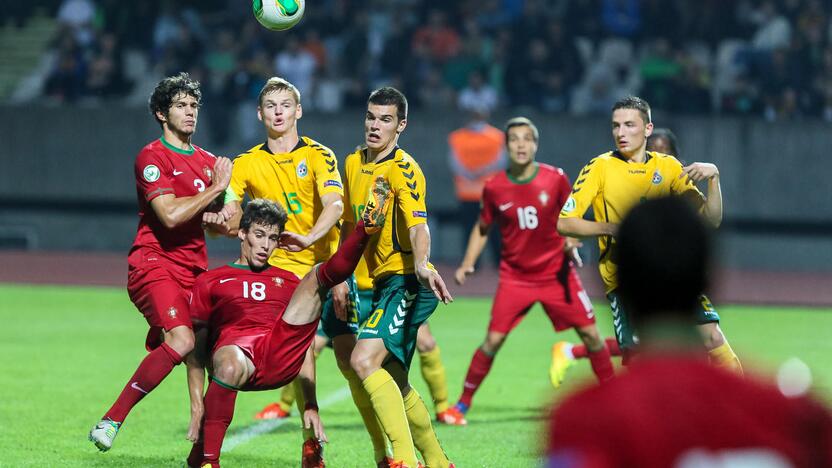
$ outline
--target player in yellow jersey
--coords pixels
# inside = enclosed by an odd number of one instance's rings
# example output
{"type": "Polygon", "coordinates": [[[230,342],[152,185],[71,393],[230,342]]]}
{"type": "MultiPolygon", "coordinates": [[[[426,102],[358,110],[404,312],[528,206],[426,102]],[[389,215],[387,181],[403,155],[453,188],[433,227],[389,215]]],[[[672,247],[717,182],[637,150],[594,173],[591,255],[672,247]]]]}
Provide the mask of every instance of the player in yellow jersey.
{"type": "Polygon", "coordinates": [[[350,359],[351,366],[360,378],[383,430],[390,442],[393,454],[391,464],[415,468],[417,464],[415,448],[418,448],[428,466],[444,468],[451,466],[434,433],[428,411],[420,396],[408,383],[407,374],[416,346],[418,329],[434,311],[439,301],[448,304],[452,299],[441,277],[429,262],[430,234],[427,227],[426,190],[424,175],[415,160],[398,146],[398,138],[407,126],[407,100],[401,92],[392,87],[383,87],[370,94],[365,121],[365,146],[348,156],[345,162],[345,198],[348,208],[343,219],[342,231],[351,229],[355,223],[354,212],[360,212],[375,178],[381,176],[388,180],[395,198],[388,208],[388,220],[382,232],[370,242],[364,256],[373,282],[372,313],[359,335],[350,359]]]}
{"type": "MultiPolygon", "coordinates": [[[[680,196],[688,200],[697,208],[708,223],[715,228],[722,222],[722,198],[717,165],[697,161],[684,167],[674,156],[646,150],[647,140],[653,130],[649,103],[637,97],[627,97],[617,102],[612,109],[612,132],[617,150],[594,157],[577,176],[571,195],[562,209],[558,223],[558,230],[561,234],[576,237],[598,236],[600,251],[599,267],[614,318],[614,330],[626,364],[639,340],[617,295],[617,252],[615,237],[619,223],[632,207],[643,200],[672,195],[680,196]],[[695,184],[704,180],[707,184],[707,198],[700,192],[695,184]],[[584,213],[591,207],[594,214],[594,221],[583,219],[584,213]]],[[[721,365],[741,371],[740,362],[724,338],[723,345],[709,351],[711,358],[721,365]]],[[[703,323],[719,320],[710,302],[703,295],[700,314],[703,323]]]]}
{"type": "MultiPolygon", "coordinates": [[[[296,87],[282,78],[274,77],[269,79],[260,92],[257,113],[266,130],[267,140],[235,158],[226,200],[236,215],[224,225],[216,226],[216,230],[236,235],[242,212],[240,205],[245,194],[251,199],[264,198],[279,202],[284,206],[288,214],[285,231],[280,238],[279,249],[275,249],[269,260],[269,264],[291,272],[302,278],[317,264],[327,260],[337,250],[339,233],[336,225],[343,212],[343,187],[334,152],[310,138],[298,136],[297,122],[302,116],[301,96],[296,87]]],[[[304,428],[303,466],[323,466],[320,445],[311,430],[304,428]]],[[[315,407],[315,388],[306,385],[295,384],[300,414],[307,407],[315,407]]],[[[338,285],[332,291],[333,301],[344,307],[347,300],[347,285],[338,285]]],[[[306,364],[314,365],[314,348],[310,347],[306,357],[306,364]]]]}

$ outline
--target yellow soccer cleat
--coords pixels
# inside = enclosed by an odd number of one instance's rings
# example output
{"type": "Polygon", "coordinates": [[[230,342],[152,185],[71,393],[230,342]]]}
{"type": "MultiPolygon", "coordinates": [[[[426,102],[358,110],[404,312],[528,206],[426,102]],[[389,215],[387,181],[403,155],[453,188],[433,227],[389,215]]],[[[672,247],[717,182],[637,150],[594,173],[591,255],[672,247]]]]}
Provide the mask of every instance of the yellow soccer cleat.
{"type": "Polygon", "coordinates": [[[567,342],[563,341],[554,344],[552,348],[552,360],[549,373],[550,375],[551,382],[554,388],[558,389],[564,380],[566,372],[575,362],[574,358],[571,355],[571,349],[573,345],[567,342]]]}
{"type": "Polygon", "coordinates": [[[381,230],[386,220],[386,214],[388,202],[391,198],[391,189],[389,184],[384,177],[377,177],[369,199],[366,203],[362,216],[365,231],[369,234],[373,234],[381,230]]]}

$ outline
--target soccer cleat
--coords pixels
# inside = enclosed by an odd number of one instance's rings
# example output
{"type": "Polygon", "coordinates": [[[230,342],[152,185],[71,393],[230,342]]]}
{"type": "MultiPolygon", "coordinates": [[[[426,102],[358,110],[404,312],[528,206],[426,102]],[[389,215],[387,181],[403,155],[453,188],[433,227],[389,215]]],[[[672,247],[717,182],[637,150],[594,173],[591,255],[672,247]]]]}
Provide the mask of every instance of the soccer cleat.
{"type": "Polygon", "coordinates": [[[88,439],[93,442],[96,447],[102,452],[108,451],[112,446],[114,440],[122,424],[108,419],[103,419],[96,424],[89,433],[88,439]]]}
{"type": "Polygon", "coordinates": [[[394,462],[392,458],[388,457],[383,458],[385,459],[380,460],[377,464],[377,468],[389,468],[391,467],[393,462],[394,462]]]}
{"type": "Polygon", "coordinates": [[[467,425],[467,421],[465,418],[463,413],[455,406],[453,406],[444,411],[440,413],[437,413],[436,418],[438,422],[443,424],[459,426],[463,426],[467,425]]]}
{"type": "Polygon", "coordinates": [[[460,401],[453,406],[453,408],[454,408],[460,413],[464,416],[469,411],[470,407],[464,403],[460,401]]]}
{"type": "Polygon", "coordinates": [[[261,411],[255,414],[254,418],[257,419],[267,420],[272,419],[282,419],[287,418],[290,414],[290,412],[285,410],[281,407],[279,403],[271,403],[263,408],[261,411]]]}
{"type": "Polygon", "coordinates": [[[302,468],[325,468],[325,465],[323,455],[323,448],[320,442],[317,439],[311,438],[305,441],[302,448],[302,468]]]}
{"type": "Polygon", "coordinates": [[[554,344],[552,348],[552,360],[549,373],[551,382],[554,388],[558,389],[564,380],[566,372],[575,362],[574,358],[571,355],[572,344],[563,341],[554,344]]]}
{"type": "Polygon", "coordinates": [[[373,189],[371,191],[369,200],[366,203],[362,216],[365,232],[369,234],[373,234],[381,230],[386,220],[387,205],[391,197],[391,191],[389,183],[382,176],[376,178],[373,189]]]}

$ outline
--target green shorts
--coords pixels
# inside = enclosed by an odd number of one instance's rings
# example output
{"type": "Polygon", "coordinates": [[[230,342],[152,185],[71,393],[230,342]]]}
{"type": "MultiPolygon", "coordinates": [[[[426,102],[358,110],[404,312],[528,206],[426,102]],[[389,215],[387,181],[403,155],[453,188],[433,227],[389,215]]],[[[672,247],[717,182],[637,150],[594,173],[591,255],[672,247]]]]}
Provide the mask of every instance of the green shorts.
{"type": "Polygon", "coordinates": [[[335,314],[331,293],[327,293],[327,297],[322,306],[322,311],[320,324],[317,335],[331,339],[339,335],[348,334],[357,335],[362,321],[360,317],[360,299],[355,281],[352,275],[347,281],[349,292],[348,317],[348,321],[343,321],[337,318],[335,314]]]}
{"type": "MultiPolygon", "coordinates": [[[[638,343],[638,337],[633,327],[631,319],[621,304],[616,290],[606,295],[612,311],[615,336],[621,350],[632,350],[638,343]]],[[[711,301],[704,294],[700,296],[700,306],[697,311],[697,315],[696,320],[699,325],[710,323],[718,323],[720,318],[711,301]]]]}
{"type": "Polygon", "coordinates": [[[421,285],[414,274],[408,275],[392,275],[375,282],[372,306],[372,313],[359,334],[359,339],[382,339],[387,350],[408,369],[415,351],[418,327],[427,320],[437,307],[438,301],[431,290],[421,285]]]}

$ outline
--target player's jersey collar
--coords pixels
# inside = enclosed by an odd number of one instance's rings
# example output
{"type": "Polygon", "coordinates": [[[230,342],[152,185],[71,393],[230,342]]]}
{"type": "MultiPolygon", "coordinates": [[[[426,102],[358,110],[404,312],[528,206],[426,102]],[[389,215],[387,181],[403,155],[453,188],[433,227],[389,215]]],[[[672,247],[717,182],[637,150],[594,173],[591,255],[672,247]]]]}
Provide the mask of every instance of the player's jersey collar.
{"type": "MultiPolygon", "coordinates": [[[[385,157],[375,163],[377,164],[381,164],[387,161],[394,159],[396,154],[400,149],[400,148],[397,144],[385,157]]],[[[362,152],[362,157],[363,161],[370,162],[368,159],[369,155],[368,154],[368,150],[369,149],[365,148],[361,150],[362,152]]]]}
{"type": "Polygon", "coordinates": [[[252,270],[249,265],[243,265],[232,262],[227,264],[227,266],[234,268],[243,270],[247,271],[251,271],[255,273],[260,273],[265,271],[271,268],[271,265],[267,264],[262,270],[256,271],[252,270]]]}
{"type": "Polygon", "coordinates": [[[505,173],[510,182],[515,184],[522,185],[529,183],[534,180],[539,172],[540,168],[540,164],[534,161],[535,169],[532,175],[524,179],[520,179],[516,178],[510,174],[509,169],[506,169],[505,173]]]}
{"type": "Polygon", "coordinates": [[[165,140],[164,136],[160,136],[160,141],[166,148],[176,153],[186,155],[192,155],[195,150],[194,146],[190,143],[190,150],[185,150],[175,147],[165,140]]]}
{"type": "MultiPolygon", "coordinates": [[[[303,147],[307,146],[307,144],[304,140],[303,137],[299,137],[298,143],[296,145],[289,153],[293,152],[303,147]]],[[[269,154],[274,154],[270,149],[268,146],[268,141],[266,141],[260,146],[260,150],[261,150],[269,154]]]]}
{"type": "MultiPolygon", "coordinates": [[[[611,155],[616,158],[626,163],[629,163],[629,160],[624,156],[616,149],[611,152],[611,155]]],[[[652,156],[649,151],[645,151],[645,159],[643,163],[640,164],[645,164],[652,159],[652,156]]]]}

